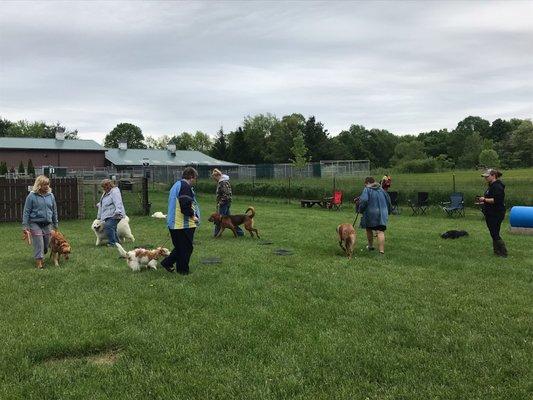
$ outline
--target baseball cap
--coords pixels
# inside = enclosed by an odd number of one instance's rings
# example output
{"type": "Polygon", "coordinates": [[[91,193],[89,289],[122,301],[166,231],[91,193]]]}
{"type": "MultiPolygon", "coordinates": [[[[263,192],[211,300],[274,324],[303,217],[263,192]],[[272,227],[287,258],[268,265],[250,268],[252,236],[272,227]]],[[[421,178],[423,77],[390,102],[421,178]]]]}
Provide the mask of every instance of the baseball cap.
{"type": "Polygon", "coordinates": [[[483,177],[487,177],[491,175],[493,175],[493,169],[488,169],[484,171],[481,175],[483,177]]]}

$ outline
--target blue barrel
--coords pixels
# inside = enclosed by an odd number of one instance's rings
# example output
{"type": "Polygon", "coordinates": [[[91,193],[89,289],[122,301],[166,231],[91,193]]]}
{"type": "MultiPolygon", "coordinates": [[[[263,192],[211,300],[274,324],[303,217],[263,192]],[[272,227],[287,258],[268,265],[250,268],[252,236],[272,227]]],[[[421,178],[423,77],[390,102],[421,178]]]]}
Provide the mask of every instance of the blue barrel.
{"type": "Polygon", "coordinates": [[[511,208],[510,215],[510,224],[512,227],[516,227],[533,228],[533,207],[529,206],[515,206],[511,208]]]}

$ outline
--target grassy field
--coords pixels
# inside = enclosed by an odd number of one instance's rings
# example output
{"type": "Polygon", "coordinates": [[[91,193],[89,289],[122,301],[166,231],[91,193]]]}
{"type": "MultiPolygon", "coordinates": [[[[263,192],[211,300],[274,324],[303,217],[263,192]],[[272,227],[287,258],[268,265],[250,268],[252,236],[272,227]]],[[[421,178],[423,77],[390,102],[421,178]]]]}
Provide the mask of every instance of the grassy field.
{"type": "MultiPolygon", "coordinates": [[[[212,227],[204,223],[197,232],[191,275],[184,277],[161,270],[131,273],[113,248],[95,248],[89,220],[61,222],[61,229],[73,243],[73,256],[60,267],[34,270],[30,249],[21,241],[19,224],[0,224],[0,234],[7,248],[0,256],[0,337],[0,399],[485,399],[526,399],[531,395],[532,327],[532,264],[531,237],[510,235],[503,229],[511,257],[504,259],[492,257],[491,241],[478,211],[470,210],[465,219],[448,219],[436,211],[425,217],[411,217],[408,212],[390,218],[385,256],[364,251],[363,232],[358,230],[357,256],[350,261],[342,256],[334,231],[338,223],[354,221],[350,208],[337,212],[260,201],[256,203],[256,225],[263,238],[274,242],[265,246],[248,237],[235,240],[228,234],[218,241],[211,238],[212,227]],[[453,241],[440,240],[439,233],[449,229],[467,229],[471,236],[453,241]],[[223,258],[221,265],[203,265],[201,259],[215,256],[223,258]],[[279,248],[293,249],[293,256],[277,256],[272,252],[279,248]]],[[[167,239],[163,221],[135,216],[130,222],[138,244],[158,245],[167,239]]],[[[152,195],[153,211],[164,210],[165,195],[152,195]]],[[[213,201],[211,196],[201,197],[205,221],[213,201]]],[[[239,198],[232,207],[234,212],[244,211],[249,202],[239,198]]]]}
{"type": "MultiPolygon", "coordinates": [[[[418,191],[426,191],[430,193],[430,201],[434,204],[448,200],[454,188],[453,183],[455,173],[455,190],[465,194],[465,203],[469,206],[473,204],[476,195],[482,195],[486,188],[486,184],[478,171],[469,170],[467,171],[444,172],[421,174],[408,174],[392,173],[393,181],[391,191],[399,191],[399,201],[405,204],[408,199],[415,198],[418,191]]],[[[249,179],[232,180],[232,188],[237,195],[251,195],[252,191],[256,196],[289,197],[289,186],[291,199],[306,198],[315,198],[331,194],[334,186],[343,191],[347,200],[351,199],[361,192],[364,176],[359,177],[313,178],[300,179],[296,178],[291,179],[290,184],[288,179],[257,179],[253,181],[249,179]]],[[[517,205],[533,205],[533,168],[504,171],[502,179],[507,186],[506,193],[508,206],[517,205]]],[[[201,180],[199,188],[203,193],[214,193],[216,184],[211,180],[201,180]]],[[[380,179],[385,172],[382,170],[370,172],[376,179],[380,179]]]]}

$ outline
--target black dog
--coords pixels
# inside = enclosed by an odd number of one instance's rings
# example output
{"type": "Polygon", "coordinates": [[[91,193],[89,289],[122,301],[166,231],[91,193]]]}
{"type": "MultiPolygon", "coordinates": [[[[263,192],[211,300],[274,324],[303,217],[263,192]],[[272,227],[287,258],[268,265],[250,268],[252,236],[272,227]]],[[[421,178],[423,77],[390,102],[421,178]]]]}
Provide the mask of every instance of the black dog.
{"type": "Polygon", "coordinates": [[[440,235],[443,239],[455,239],[464,236],[468,236],[468,232],[461,230],[462,231],[454,230],[450,230],[440,235]]]}

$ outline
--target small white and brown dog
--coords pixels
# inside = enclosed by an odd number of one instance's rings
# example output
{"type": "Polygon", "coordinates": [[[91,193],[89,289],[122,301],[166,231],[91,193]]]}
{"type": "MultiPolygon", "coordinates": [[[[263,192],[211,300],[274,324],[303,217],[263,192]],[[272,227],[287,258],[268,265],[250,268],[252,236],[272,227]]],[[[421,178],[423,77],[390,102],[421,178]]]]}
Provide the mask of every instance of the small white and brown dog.
{"type": "Polygon", "coordinates": [[[348,223],[344,223],[337,226],[337,231],[339,238],[339,245],[343,250],[349,259],[351,259],[353,251],[356,241],[356,232],[352,224],[348,223]]]}
{"type": "MultiPolygon", "coordinates": [[[[117,231],[120,243],[124,243],[127,238],[133,242],[136,240],[132,234],[131,229],[129,225],[129,218],[130,217],[126,216],[120,220],[117,225],[117,231]]],[[[107,235],[104,230],[105,222],[97,219],[95,219],[92,224],[91,227],[96,236],[96,246],[104,245],[108,244],[108,239],[107,235]]]]}
{"type": "Polygon", "coordinates": [[[148,269],[157,269],[157,263],[160,258],[170,255],[170,251],[166,248],[162,247],[158,247],[153,250],[148,250],[143,248],[139,248],[126,252],[122,246],[117,243],[116,246],[121,256],[121,257],[125,258],[128,265],[132,271],[138,271],[145,266],[148,269]]]}

